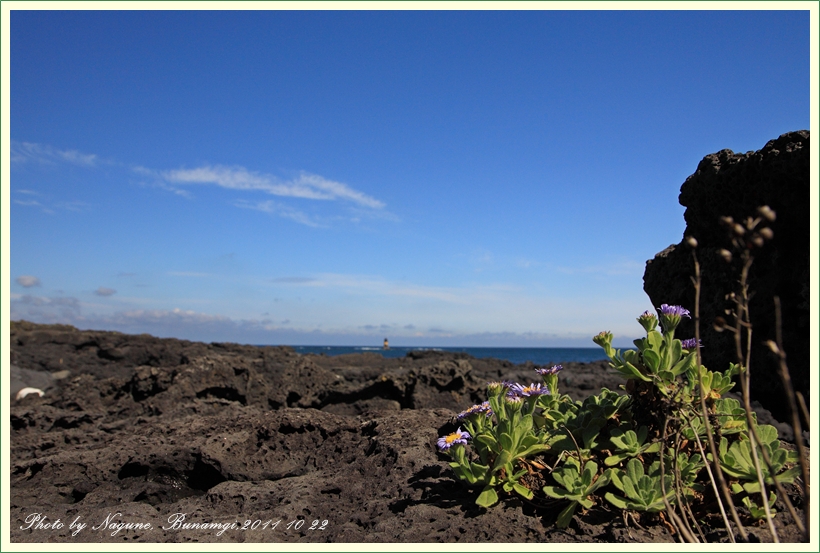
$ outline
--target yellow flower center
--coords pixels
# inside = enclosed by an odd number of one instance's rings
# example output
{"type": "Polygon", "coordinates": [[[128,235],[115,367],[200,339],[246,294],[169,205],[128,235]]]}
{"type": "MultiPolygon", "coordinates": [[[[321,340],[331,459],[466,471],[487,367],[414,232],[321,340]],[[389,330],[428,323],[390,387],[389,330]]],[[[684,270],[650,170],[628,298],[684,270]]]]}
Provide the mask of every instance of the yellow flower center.
{"type": "Polygon", "coordinates": [[[447,444],[451,444],[462,436],[458,433],[452,433],[445,437],[445,439],[447,444]]]}

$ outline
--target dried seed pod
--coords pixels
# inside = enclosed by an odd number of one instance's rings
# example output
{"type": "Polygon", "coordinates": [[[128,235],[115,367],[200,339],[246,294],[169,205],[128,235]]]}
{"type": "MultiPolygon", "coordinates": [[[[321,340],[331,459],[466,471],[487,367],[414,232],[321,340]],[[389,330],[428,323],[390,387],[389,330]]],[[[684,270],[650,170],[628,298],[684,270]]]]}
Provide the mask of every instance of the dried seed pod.
{"type": "Polygon", "coordinates": [[[725,329],[726,325],[726,320],[719,316],[714,319],[713,327],[716,332],[721,332],[725,329]]]}
{"type": "Polygon", "coordinates": [[[729,250],[725,249],[720,249],[719,252],[720,256],[724,259],[724,261],[728,263],[732,261],[732,254],[729,250]]]}
{"type": "Polygon", "coordinates": [[[734,225],[734,221],[732,217],[730,216],[721,216],[719,220],[724,225],[728,227],[732,227],[734,225]]]}
{"type": "Polygon", "coordinates": [[[766,227],[762,228],[758,231],[761,237],[762,237],[766,240],[771,240],[773,237],[773,232],[770,228],[766,227]]]}
{"type": "Polygon", "coordinates": [[[697,240],[693,237],[689,236],[685,238],[685,241],[688,246],[693,249],[697,248],[698,244],[697,240]]]}
{"type": "Polygon", "coordinates": [[[751,241],[752,244],[757,247],[762,247],[764,244],[764,239],[758,234],[756,234],[752,236],[751,241]]]}
{"type": "Polygon", "coordinates": [[[746,230],[743,225],[737,223],[733,225],[732,229],[734,233],[738,236],[743,236],[746,232],[746,230]]]}
{"type": "Polygon", "coordinates": [[[764,205],[757,208],[757,212],[765,219],[770,222],[774,222],[776,219],[776,212],[769,207],[768,205],[764,205]]]}

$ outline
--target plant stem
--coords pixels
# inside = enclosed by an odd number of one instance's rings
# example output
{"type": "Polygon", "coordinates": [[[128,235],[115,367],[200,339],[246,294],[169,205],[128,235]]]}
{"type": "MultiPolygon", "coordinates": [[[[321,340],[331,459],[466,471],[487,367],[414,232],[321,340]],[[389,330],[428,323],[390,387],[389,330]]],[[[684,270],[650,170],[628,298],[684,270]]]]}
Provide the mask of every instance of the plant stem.
{"type": "MultiPolygon", "coordinates": [[[[749,311],[748,279],[749,271],[754,259],[748,250],[744,250],[742,258],[744,262],[741,272],[740,285],[740,297],[735,299],[736,304],[735,313],[735,331],[734,335],[737,359],[741,366],[740,380],[745,414],[749,431],[751,456],[757,475],[766,521],[774,543],[779,543],[779,538],[772,518],[765,481],[758,453],[759,448],[766,456],[763,446],[755,427],[750,400],[750,359],[752,343],[752,326],[749,311]],[[743,333],[741,329],[746,329],[746,354],[744,359],[742,344],[743,333]]],[[[771,475],[774,479],[773,471],[769,462],[771,475]]]]}
{"type": "MultiPolygon", "coordinates": [[[[809,542],[808,528],[809,528],[810,500],[809,487],[810,489],[808,459],[805,448],[800,420],[800,414],[798,410],[797,399],[802,400],[802,396],[796,396],[786,361],[786,355],[782,343],[782,316],[781,305],[779,296],[774,296],[776,327],[776,353],[779,359],[780,376],[787,396],[791,417],[791,421],[803,477],[803,523],[801,529],[804,541],[809,542]]],[[[801,526],[801,522],[791,506],[791,501],[787,504],[796,523],[801,526]]]]}
{"type": "MultiPolygon", "coordinates": [[[[696,358],[698,374],[698,380],[701,411],[714,467],[714,472],[709,467],[709,462],[704,452],[696,431],[692,428],[695,438],[698,444],[715,491],[715,495],[722,513],[729,535],[733,543],[735,542],[720,496],[723,495],[742,540],[748,542],[748,536],[740,520],[724,477],[720,464],[717,447],[715,443],[711,426],[702,379],[702,361],[699,347],[696,347],[696,358]]],[[[700,344],[700,311],[699,307],[701,287],[701,277],[700,266],[695,252],[693,249],[694,270],[695,274],[693,281],[695,292],[695,300],[693,317],[695,338],[695,343],[700,344]]]]}

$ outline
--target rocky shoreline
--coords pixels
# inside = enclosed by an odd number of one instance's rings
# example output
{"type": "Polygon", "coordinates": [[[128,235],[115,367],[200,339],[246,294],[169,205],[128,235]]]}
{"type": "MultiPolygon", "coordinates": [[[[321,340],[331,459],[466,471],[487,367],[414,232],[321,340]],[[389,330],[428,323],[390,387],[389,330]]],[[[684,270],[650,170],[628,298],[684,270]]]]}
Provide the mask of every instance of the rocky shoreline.
{"type": "MultiPolygon", "coordinates": [[[[69,326],[14,322],[11,331],[11,362],[23,379],[37,373],[51,384],[42,397],[33,393],[11,403],[11,541],[15,543],[248,542],[335,543],[364,542],[589,542],[676,542],[662,523],[629,524],[609,505],[597,505],[561,531],[552,525],[561,507],[554,502],[527,502],[511,496],[485,511],[474,504],[477,492],[457,479],[435,446],[436,437],[455,429],[454,414],[484,399],[487,380],[537,381],[533,366],[442,352],[415,352],[402,359],[386,359],[376,353],[338,356],[300,355],[285,347],[261,347],[216,343],[209,344],[100,331],[81,331],[69,326]]],[[[605,387],[616,390],[623,380],[604,363],[565,363],[560,380],[561,391],[581,400],[605,387]]],[[[782,541],[800,541],[795,526],[786,515],[775,518],[782,541]]],[[[748,531],[762,541],[770,539],[765,529],[750,522],[748,531]]],[[[715,521],[713,540],[726,532],[715,521]]],[[[760,420],[773,423],[769,413],[760,409],[760,420]]],[[[788,438],[788,426],[778,425],[781,437],[788,438]]]]}

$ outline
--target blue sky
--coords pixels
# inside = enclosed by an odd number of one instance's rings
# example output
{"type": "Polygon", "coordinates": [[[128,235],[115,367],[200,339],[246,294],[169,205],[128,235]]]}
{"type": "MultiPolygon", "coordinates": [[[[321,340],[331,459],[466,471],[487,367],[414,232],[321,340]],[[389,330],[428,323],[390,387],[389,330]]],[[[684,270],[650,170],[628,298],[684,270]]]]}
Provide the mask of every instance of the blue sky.
{"type": "Polygon", "coordinates": [[[394,345],[465,346],[593,346],[591,336],[604,329],[615,332],[616,344],[627,345],[641,333],[635,317],[652,306],[641,287],[645,261],[681,238],[685,225],[678,199],[680,186],[705,155],[726,148],[741,152],[756,150],[784,132],[810,128],[809,11],[331,11],[11,12],[10,112],[9,263],[11,318],[202,340],[260,344],[369,345],[388,337],[394,345]]]}

